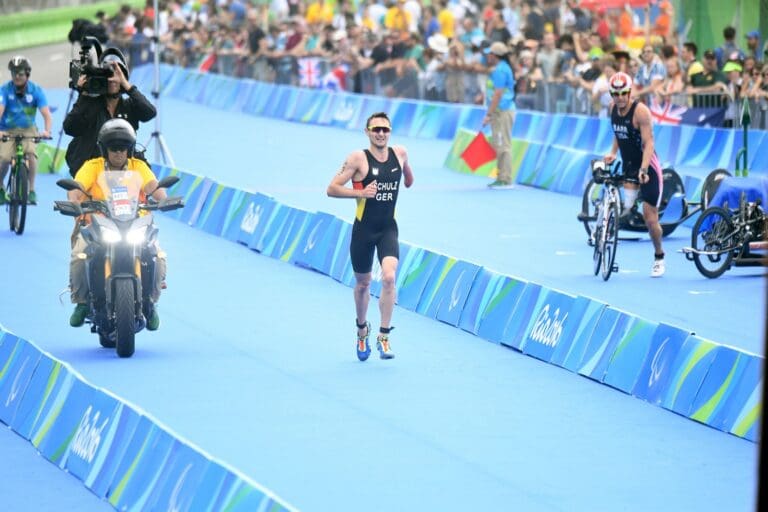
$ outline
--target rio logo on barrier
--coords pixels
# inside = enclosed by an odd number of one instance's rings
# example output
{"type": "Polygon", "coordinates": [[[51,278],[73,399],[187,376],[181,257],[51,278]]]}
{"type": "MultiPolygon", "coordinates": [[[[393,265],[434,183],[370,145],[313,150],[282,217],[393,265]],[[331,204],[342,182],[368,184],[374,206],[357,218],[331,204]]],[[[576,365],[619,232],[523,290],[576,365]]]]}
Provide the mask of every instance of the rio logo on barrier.
{"type": "Polygon", "coordinates": [[[567,312],[560,320],[560,308],[555,309],[553,317],[550,317],[550,304],[546,304],[542,309],[535,321],[528,337],[531,341],[535,341],[550,347],[555,347],[559,341],[563,331],[563,326],[568,316],[567,312]]]}
{"type": "Polygon", "coordinates": [[[92,419],[90,416],[93,410],[93,406],[89,405],[75,434],[71,452],[91,464],[101,442],[103,432],[110,420],[109,416],[105,419],[99,428],[98,424],[100,412],[96,412],[92,419]]]}

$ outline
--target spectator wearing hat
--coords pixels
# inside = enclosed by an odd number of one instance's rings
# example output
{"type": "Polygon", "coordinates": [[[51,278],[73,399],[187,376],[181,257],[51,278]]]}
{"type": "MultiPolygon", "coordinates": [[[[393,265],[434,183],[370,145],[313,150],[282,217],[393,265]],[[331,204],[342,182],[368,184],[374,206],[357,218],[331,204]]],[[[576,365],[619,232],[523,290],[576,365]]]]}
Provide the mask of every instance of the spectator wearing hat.
{"type": "Polygon", "coordinates": [[[746,46],[745,55],[753,57],[757,60],[761,60],[762,57],[760,49],[760,34],[758,30],[754,30],[747,33],[745,37],[747,41],[746,46]]]}
{"type": "Polygon", "coordinates": [[[425,91],[425,99],[433,101],[445,101],[445,82],[444,63],[449,47],[448,39],[440,33],[435,33],[427,41],[428,48],[425,52],[425,68],[423,76],[423,80],[425,91]]]}
{"type": "Polygon", "coordinates": [[[695,74],[690,77],[690,84],[685,91],[690,94],[694,94],[693,103],[693,107],[718,107],[722,106],[722,97],[717,93],[724,93],[727,89],[727,79],[723,73],[718,70],[716,55],[713,50],[706,50],[703,55],[703,71],[695,74]]]}
{"type": "Polygon", "coordinates": [[[493,188],[510,187],[512,183],[511,150],[511,136],[515,113],[515,78],[509,60],[509,51],[507,46],[500,42],[495,42],[485,50],[491,70],[487,83],[486,98],[487,111],[482,122],[484,126],[490,123],[492,135],[491,142],[496,152],[498,173],[496,180],[488,185],[493,188]]]}

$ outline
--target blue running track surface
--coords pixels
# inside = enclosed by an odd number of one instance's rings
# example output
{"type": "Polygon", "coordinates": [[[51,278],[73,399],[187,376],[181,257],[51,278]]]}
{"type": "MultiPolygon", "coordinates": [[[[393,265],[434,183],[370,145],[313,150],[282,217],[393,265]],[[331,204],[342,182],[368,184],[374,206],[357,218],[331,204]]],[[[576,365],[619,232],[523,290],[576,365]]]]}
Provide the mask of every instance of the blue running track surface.
{"type": "MultiPolygon", "coordinates": [[[[757,445],[702,425],[589,380],[408,311],[396,307],[392,343],[397,359],[382,362],[375,352],[365,364],[355,359],[353,291],[327,277],[272,259],[167,218],[159,218],[161,244],[169,256],[168,288],[160,301],[161,329],[138,334],[136,356],[124,361],[100,346],[94,334],[67,326],[71,305],[57,297],[67,284],[71,220],[52,213],[52,201],[63,196],[52,175],[38,177],[39,206],[30,210],[27,231],[20,238],[3,229],[0,235],[4,267],[0,323],[69,364],[91,382],[142,408],[180,435],[249,476],[302,510],[500,510],[551,511],[642,510],[753,511],[757,445]]],[[[579,199],[521,187],[507,191],[487,191],[483,180],[442,170],[447,143],[396,139],[408,147],[417,184],[400,195],[398,217],[403,240],[552,287],[601,299],[635,314],[689,328],[710,339],[762,354],[763,280],[755,270],[736,269],[717,280],[706,280],[675,250],[688,242],[685,227],[666,242],[668,275],[658,281],[648,278],[652,249],[648,241],[620,243],[618,257],[622,271],[606,283],[593,276],[583,228],[575,221],[579,199]]],[[[289,205],[352,218],[355,202],[326,198],[325,187],[349,151],[366,145],[364,134],[247,117],[163,98],[162,131],[178,167],[237,187],[264,192],[289,205]]],[[[34,471],[42,461],[27,442],[0,434],[0,477],[11,473],[10,464],[34,471]]],[[[18,503],[35,503],[53,489],[33,478],[29,484],[1,478],[0,510],[9,491],[18,503]]],[[[85,488],[78,510],[104,510],[85,488]]],[[[52,93],[52,101],[66,106],[66,92],[52,93]]],[[[376,329],[379,313],[373,300],[369,316],[376,329]]],[[[143,141],[151,130],[147,125],[139,134],[143,141]]]]}

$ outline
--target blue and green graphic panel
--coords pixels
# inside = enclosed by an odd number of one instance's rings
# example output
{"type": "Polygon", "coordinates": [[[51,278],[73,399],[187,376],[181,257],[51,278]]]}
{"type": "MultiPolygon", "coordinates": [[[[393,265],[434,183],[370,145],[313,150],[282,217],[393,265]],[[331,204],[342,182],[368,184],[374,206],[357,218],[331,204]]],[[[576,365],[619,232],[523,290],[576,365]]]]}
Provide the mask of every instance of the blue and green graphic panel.
{"type": "Polygon", "coordinates": [[[539,143],[530,142],[520,163],[516,178],[517,183],[528,185],[533,185],[539,166],[539,161],[545,152],[544,150],[545,146],[539,143]]]}
{"type": "Polygon", "coordinates": [[[296,105],[289,116],[285,118],[292,121],[315,124],[320,114],[321,99],[325,92],[315,89],[300,89],[296,98],[296,105]]]}
{"type": "Polygon", "coordinates": [[[416,311],[424,291],[435,268],[444,264],[448,257],[420,248],[413,247],[404,258],[397,277],[398,305],[412,311],[416,311]]]}
{"type": "Polygon", "coordinates": [[[234,512],[246,512],[258,510],[263,510],[263,506],[268,499],[265,493],[248,482],[237,477],[228,487],[222,490],[218,500],[214,502],[212,510],[222,510],[234,512]]]}
{"type": "MultiPolygon", "coordinates": [[[[345,272],[351,272],[350,249],[352,226],[350,223],[342,221],[339,227],[339,237],[331,244],[332,256],[330,277],[340,282],[345,283],[345,272]]],[[[401,241],[401,251],[403,244],[401,241]]],[[[401,269],[402,267],[402,259],[401,261],[401,269]]]]}
{"type": "Polygon", "coordinates": [[[592,300],[583,296],[577,296],[572,305],[570,315],[574,318],[575,322],[566,324],[566,328],[560,342],[558,342],[549,360],[550,363],[563,367],[568,356],[573,353],[578,353],[580,358],[585,345],[596,325],[602,310],[607,305],[592,300]],[[579,345],[580,339],[582,344],[579,345]]]}
{"type": "Polygon", "coordinates": [[[458,326],[466,302],[476,277],[480,271],[481,267],[471,263],[463,261],[458,261],[450,270],[445,280],[437,292],[432,304],[436,304],[436,310],[435,319],[454,326],[458,326]]]}
{"type": "Polygon", "coordinates": [[[609,360],[602,382],[630,395],[640,373],[649,350],[654,333],[658,327],[658,323],[635,317],[631,317],[629,326],[624,335],[616,346],[609,360]]]}
{"type": "Polygon", "coordinates": [[[514,313],[520,304],[525,304],[534,301],[541,288],[540,285],[520,280],[513,277],[495,274],[488,283],[483,293],[478,309],[478,316],[479,326],[477,330],[477,335],[484,339],[496,343],[500,343],[504,340],[514,313]]]}
{"type": "Polygon", "coordinates": [[[299,246],[307,225],[313,214],[304,210],[290,207],[286,207],[288,213],[284,221],[277,231],[276,235],[265,246],[263,254],[279,259],[282,261],[294,263],[297,253],[297,248],[299,246]]]}
{"type": "Polygon", "coordinates": [[[115,397],[102,392],[91,392],[86,404],[86,408],[82,412],[71,441],[62,458],[61,466],[85,483],[91,473],[97,470],[106,458],[106,454],[110,451],[119,422],[120,412],[123,406],[115,397]]]}
{"type": "Polygon", "coordinates": [[[294,260],[296,265],[316,270],[326,275],[330,274],[330,264],[332,256],[332,247],[339,232],[339,225],[342,221],[333,215],[323,212],[315,212],[311,216],[299,242],[294,260]]]}
{"type": "Polygon", "coordinates": [[[271,101],[263,108],[261,115],[268,117],[279,119],[284,119],[288,117],[296,102],[298,95],[298,89],[292,87],[284,86],[276,89],[272,95],[271,101]]]}
{"type": "Polygon", "coordinates": [[[256,194],[253,205],[253,210],[243,218],[241,225],[241,236],[247,237],[247,244],[249,248],[260,252],[264,246],[263,239],[269,234],[276,216],[280,217],[279,211],[283,208],[280,203],[267,196],[263,196],[256,194]]]}
{"type": "Polygon", "coordinates": [[[262,115],[267,106],[273,102],[273,96],[277,95],[279,90],[279,86],[262,82],[258,82],[257,85],[252,88],[249,95],[244,104],[242,109],[244,113],[255,115],[262,115]]]}
{"type": "Polygon", "coordinates": [[[185,70],[179,72],[178,79],[174,81],[169,93],[174,97],[183,100],[191,102],[197,102],[201,95],[200,92],[204,89],[205,85],[212,75],[197,73],[185,70]]]}
{"type": "MultiPolygon", "coordinates": [[[[563,362],[562,367],[574,372],[582,372],[588,362],[597,356],[601,355],[610,339],[614,326],[620,315],[620,312],[597,301],[593,301],[594,305],[589,306],[574,339],[571,349],[563,362]]],[[[559,362],[560,355],[556,352],[552,358],[552,362],[559,362]]]]}
{"type": "Polygon", "coordinates": [[[160,472],[160,476],[153,488],[152,493],[146,501],[145,510],[181,511],[194,510],[191,506],[200,484],[208,468],[211,463],[208,458],[181,441],[175,440],[172,444],[169,456],[160,472]]]}
{"type": "Polygon", "coordinates": [[[79,428],[91,400],[96,391],[82,380],[76,378],[65,396],[61,396],[60,404],[57,414],[51,415],[40,427],[30,440],[44,457],[60,467],[64,467],[64,457],[79,430],[78,450],[88,449],[88,443],[94,439],[84,439],[85,434],[96,436],[98,428],[90,425],[79,428]],[[86,428],[88,432],[84,432],[86,428]]]}
{"type": "Polygon", "coordinates": [[[761,363],[764,369],[764,362],[754,355],[755,361],[750,363],[750,367],[743,378],[734,394],[730,404],[728,404],[729,413],[725,424],[730,426],[729,432],[740,437],[756,442],[760,441],[760,431],[762,403],[763,375],[760,369],[761,363]]]}
{"type": "Polygon", "coordinates": [[[392,123],[392,133],[396,135],[408,136],[411,132],[411,128],[419,102],[399,99],[397,100],[392,100],[391,108],[394,109],[390,116],[392,123]]]}
{"type": "MultiPolygon", "coordinates": [[[[249,212],[249,205],[253,205],[255,194],[237,189],[235,189],[227,210],[222,228],[221,235],[226,239],[232,241],[237,241],[240,234],[242,221],[249,212]]],[[[252,208],[249,213],[253,214],[252,208]]]]}
{"type": "Polygon", "coordinates": [[[729,432],[751,396],[760,380],[761,360],[755,356],[741,352],[726,346],[718,346],[708,372],[691,407],[689,417],[723,431],[729,432]]]}
{"type": "Polygon", "coordinates": [[[58,395],[62,389],[68,389],[72,384],[72,377],[70,371],[62,363],[47,357],[42,357],[36,367],[10,426],[21,436],[29,440],[42,419],[48,416],[58,395]]]}
{"type": "MultiPolygon", "coordinates": [[[[245,199],[245,210],[240,221],[237,225],[237,233],[235,239],[238,243],[250,246],[253,243],[258,243],[276,203],[272,197],[259,193],[254,194],[248,194],[245,199]]],[[[234,232],[234,225],[232,229],[234,232]]]]}
{"type": "Polygon", "coordinates": [[[635,384],[632,390],[633,395],[656,405],[660,405],[675,373],[675,368],[674,364],[683,345],[690,335],[689,331],[663,323],[660,323],[653,335],[650,346],[635,384]]]}
{"type": "Polygon", "coordinates": [[[501,337],[499,341],[501,344],[517,350],[522,350],[521,348],[528,325],[536,314],[540,297],[547,294],[548,289],[534,283],[528,283],[513,308],[509,310],[510,315],[506,319],[501,337]]]}
{"type": "Polygon", "coordinates": [[[369,96],[367,95],[362,97],[362,102],[359,110],[348,125],[350,129],[364,130],[366,127],[366,122],[369,116],[378,112],[389,112],[391,107],[391,100],[389,98],[377,96],[369,96]]]}
{"type": "Polygon", "coordinates": [[[18,338],[14,335],[0,330],[0,422],[10,425],[17,411],[34,372],[42,356],[41,352],[32,344],[18,338]]]}
{"type": "Polygon", "coordinates": [[[151,422],[134,409],[122,403],[115,409],[113,420],[109,424],[106,431],[106,435],[93,459],[88,461],[87,474],[83,481],[86,486],[99,497],[105,498],[125,456],[131,446],[131,442],[137,429],[141,429],[145,436],[151,422]]]}
{"type": "Polygon", "coordinates": [[[321,115],[318,122],[320,124],[346,129],[354,119],[355,114],[360,108],[362,102],[362,98],[357,96],[343,93],[338,93],[334,94],[330,94],[330,100],[327,105],[325,110],[321,115]]]}
{"type": "Polygon", "coordinates": [[[717,344],[692,334],[684,342],[673,365],[674,373],[671,379],[667,390],[662,399],[661,406],[684,416],[688,416],[693,402],[698,394],[701,385],[709,370],[716,353],[717,344]]]}
{"type": "Polygon", "coordinates": [[[226,76],[220,75],[211,75],[207,81],[198,101],[209,107],[228,110],[236,110],[233,108],[237,103],[238,94],[239,92],[238,81],[226,76]]]}
{"type": "MultiPolygon", "coordinates": [[[[549,362],[560,344],[570,344],[579,325],[586,303],[582,301],[577,301],[577,297],[551,289],[542,289],[532,310],[520,321],[511,323],[510,329],[515,329],[515,334],[511,341],[515,344],[515,339],[520,340],[515,348],[531,356],[544,361],[549,362]]],[[[515,318],[523,307],[521,302],[515,312],[515,318]]]]}
{"type": "Polygon", "coordinates": [[[230,209],[230,204],[236,193],[236,189],[219,184],[214,183],[211,190],[207,196],[201,212],[196,222],[196,226],[206,232],[216,235],[221,235],[228,214],[230,209]]]}
{"type": "Polygon", "coordinates": [[[556,146],[548,146],[539,163],[537,171],[533,177],[529,184],[539,188],[547,189],[551,189],[560,178],[562,173],[562,169],[565,165],[572,157],[572,152],[567,149],[556,146]]]}
{"type": "Polygon", "coordinates": [[[112,506],[119,510],[143,510],[166,462],[175,439],[158,426],[147,420],[149,424],[148,428],[137,428],[126,452],[120,464],[107,494],[107,499],[112,506]]]}
{"type": "Polygon", "coordinates": [[[211,512],[222,509],[216,507],[218,502],[228,493],[234,482],[237,478],[233,473],[214,461],[210,461],[207,467],[206,467],[193,496],[188,510],[193,511],[200,511],[211,512]]]}
{"type": "Polygon", "coordinates": [[[416,310],[420,314],[433,318],[437,317],[438,312],[441,308],[452,313],[455,320],[454,326],[459,321],[461,309],[471,287],[475,275],[479,270],[479,266],[447,256],[443,263],[434,269],[428,281],[416,310]]]}
{"type": "Polygon", "coordinates": [[[594,331],[583,357],[578,373],[597,381],[602,382],[612,357],[616,348],[624,337],[628,334],[633,318],[630,314],[608,307],[604,312],[594,331]],[[612,316],[614,311],[618,312],[614,320],[612,316]]]}
{"type": "Polygon", "coordinates": [[[410,137],[418,137],[434,139],[452,139],[458,127],[459,115],[461,107],[454,105],[443,103],[419,102],[411,122],[409,134],[410,137]]]}

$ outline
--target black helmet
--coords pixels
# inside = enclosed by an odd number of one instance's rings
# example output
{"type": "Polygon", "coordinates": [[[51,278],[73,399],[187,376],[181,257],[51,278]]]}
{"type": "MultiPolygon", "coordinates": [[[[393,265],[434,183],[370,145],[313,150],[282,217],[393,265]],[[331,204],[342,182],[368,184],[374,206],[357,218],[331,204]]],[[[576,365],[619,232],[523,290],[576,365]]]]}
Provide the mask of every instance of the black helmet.
{"type": "Polygon", "coordinates": [[[126,79],[130,78],[129,77],[129,73],[124,56],[120,50],[116,48],[107,48],[102,54],[100,58],[100,64],[103,66],[108,64],[111,69],[111,65],[114,61],[119,66],[126,79]]]}
{"type": "Polygon", "coordinates": [[[133,151],[136,141],[136,134],[134,129],[129,122],[124,119],[115,118],[109,120],[104,123],[99,131],[97,140],[102,156],[107,157],[107,148],[112,147],[123,147],[128,149],[128,156],[132,156],[133,151]]]}
{"type": "Polygon", "coordinates": [[[18,70],[24,70],[29,75],[31,72],[31,65],[29,61],[26,57],[20,55],[16,55],[10,60],[8,64],[8,68],[11,72],[15,74],[18,70]]]}

